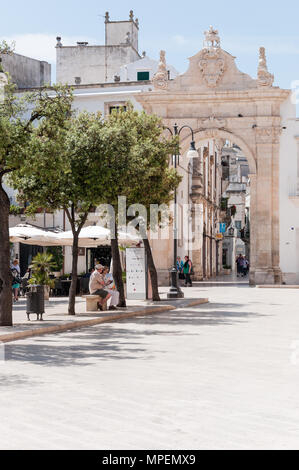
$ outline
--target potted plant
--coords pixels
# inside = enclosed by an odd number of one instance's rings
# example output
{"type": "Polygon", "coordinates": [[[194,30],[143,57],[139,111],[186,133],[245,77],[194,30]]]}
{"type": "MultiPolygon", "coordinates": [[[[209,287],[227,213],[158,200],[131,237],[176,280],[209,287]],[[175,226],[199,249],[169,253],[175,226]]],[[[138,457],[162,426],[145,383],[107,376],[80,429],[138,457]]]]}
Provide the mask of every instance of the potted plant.
{"type": "Polygon", "coordinates": [[[32,277],[29,282],[30,284],[35,285],[40,285],[44,286],[45,300],[49,300],[49,296],[50,288],[54,288],[54,280],[49,277],[55,266],[55,261],[53,261],[53,255],[49,253],[45,252],[46,253],[38,253],[32,261],[30,268],[32,271],[32,277]]]}

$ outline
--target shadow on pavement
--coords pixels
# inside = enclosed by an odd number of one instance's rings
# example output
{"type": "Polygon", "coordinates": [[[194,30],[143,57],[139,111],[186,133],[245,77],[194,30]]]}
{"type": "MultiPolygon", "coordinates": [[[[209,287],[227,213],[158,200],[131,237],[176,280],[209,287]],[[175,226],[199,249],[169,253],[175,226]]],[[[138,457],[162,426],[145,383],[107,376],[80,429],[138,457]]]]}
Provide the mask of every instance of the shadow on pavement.
{"type": "Polygon", "coordinates": [[[119,320],[115,323],[103,324],[98,326],[80,329],[75,331],[29,339],[30,343],[22,342],[10,343],[6,345],[5,355],[7,361],[17,361],[46,366],[57,366],[61,367],[77,365],[84,366],[106,360],[132,360],[136,359],[147,360],[155,358],[147,348],[145,338],[159,335],[176,337],[181,336],[196,335],[200,336],[200,326],[214,326],[222,324],[229,326],[235,323],[242,323],[246,324],[249,318],[265,316],[254,312],[245,312],[239,311],[243,304],[223,303],[215,303],[213,304],[206,304],[199,308],[192,307],[187,309],[130,319],[119,320]],[[191,326],[195,329],[186,331],[185,326],[191,326]],[[165,325],[170,328],[165,330],[165,325]]]}

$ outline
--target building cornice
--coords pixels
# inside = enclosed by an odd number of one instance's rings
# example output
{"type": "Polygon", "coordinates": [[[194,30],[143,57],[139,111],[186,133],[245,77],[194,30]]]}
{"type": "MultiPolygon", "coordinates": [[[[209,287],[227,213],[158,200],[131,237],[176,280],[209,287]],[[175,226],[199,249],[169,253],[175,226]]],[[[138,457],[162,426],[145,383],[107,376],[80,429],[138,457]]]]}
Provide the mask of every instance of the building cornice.
{"type": "Polygon", "coordinates": [[[228,90],[208,92],[194,91],[173,91],[169,90],[165,91],[153,91],[140,94],[139,97],[140,102],[143,102],[148,104],[153,103],[170,103],[175,102],[175,103],[198,102],[216,102],[230,101],[228,102],[236,101],[241,102],[264,101],[278,101],[282,102],[288,98],[292,90],[281,89],[275,86],[275,88],[265,89],[262,90],[257,88],[256,89],[242,90],[228,90]]]}
{"type": "MultiPolygon", "coordinates": [[[[92,89],[99,88],[115,88],[117,89],[122,87],[145,86],[151,86],[150,82],[147,80],[145,81],[133,81],[119,82],[101,83],[87,84],[73,85],[69,85],[69,88],[76,90],[92,89]]],[[[14,92],[18,93],[31,92],[36,91],[40,91],[41,89],[52,90],[52,86],[46,87],[41,87],[27,88],[18,89],[14,92]]],[[[120,91],[122,92],[126,93],[125,89],[120,91]]]]}

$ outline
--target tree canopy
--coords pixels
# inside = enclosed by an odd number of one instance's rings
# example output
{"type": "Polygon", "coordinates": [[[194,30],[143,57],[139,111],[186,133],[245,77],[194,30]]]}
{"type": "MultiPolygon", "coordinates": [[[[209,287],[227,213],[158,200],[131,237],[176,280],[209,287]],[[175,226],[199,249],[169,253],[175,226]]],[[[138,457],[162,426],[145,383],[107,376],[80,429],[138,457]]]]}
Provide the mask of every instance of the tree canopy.
{"type": "Polygon", "coordinates": [[[5,86],[3,99],[0,103],[0,224],[0,326],[12,325],[12,310],[11,287],[9,231],[9,214],[10,202],[3,186],[4,180],[8,175],[13,179],[17,172],[24,168],[28,168],[27,161],[35,162],[35,168],[39,159],[43,160],[43,151],[50,153],[51,147],[57,151],[52,153],[55,160],[58,148],[54,145],[58,137],[64,130],[66,118],[71,113],[72,99],[72,94],[68,87],[53,87],[49,90],[42,88],[36,92],[23,95],[19,94],[9,80],[5,86]],[[41,146],[41,142],[47,142],[46,146],[41,146]]]}

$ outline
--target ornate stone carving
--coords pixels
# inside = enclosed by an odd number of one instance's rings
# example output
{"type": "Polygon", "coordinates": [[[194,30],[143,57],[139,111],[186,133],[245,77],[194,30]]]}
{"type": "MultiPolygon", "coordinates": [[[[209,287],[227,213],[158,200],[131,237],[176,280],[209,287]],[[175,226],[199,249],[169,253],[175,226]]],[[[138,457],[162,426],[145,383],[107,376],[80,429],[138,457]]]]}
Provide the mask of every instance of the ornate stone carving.
{"type": "Polygon", "coordinates": [[[270,87],[273,85],[274,79],[274,75],[269,72],[268,70],[266,56],[264,47],[260,47],[259,54],[258,76],[258,85],[261,87],[270,87]]]}
{"type": "Polygon", "coordinates": [[[206,131],[205,132],[205,138],[208,139],[214,139],[218,137],[218,129],[217,129],[213,128],[215,129],[210,129],[206,131]]]}
{"type": "Polygon", "coordinates": [[[220,39],[218,30],[215,30],[211,25],[209,29],[209,30],[204,32],[205,36],[204,44],[204,48],[212,48],[210,47],[216,48],[216,47],[220,48],[220,39]]]}
{"type": "Polygon", "coordinates": [[[224,119],[218,118],[213,115],[211,117],[199,119],[199,126],[203,128],[222,128],[226,126],[226,120],[224,119]]]}
{"type": "Polygon", "coordinates": [[[213,88],[217,86],[223,75],[225,70],[225,58],[220,48],[206,48],[201,51],[199,64],[199,68],[203,78],[206,83],[208,87],[213,88]]]}
{"type": "Polygon", "coordinates": [[[204,47],[200,54],[199,68],[203,78],[207,85],[212,88],[217,86],[224,73],[225,69],[225,57],[221,49],[220,44],[220,38],[217,30],[214,30],[212,26],[210,26],[210,29],[203,34],[205,34],[204,47]]]}
{"type": "Polygon", "coordinates": [[[256,127],[255,130],[257,138],[258,143],[279,143],[279,138],[282,132],[282,128],[280,127],[256,127]]]}
{"type": "Polygon", "coordinates": [[[168,75],[167,71],[165,55],[165,51],[161,50],[163,51],[160,51],[160,60],[158,68],[158,70],[154,76],[152,80],[155,89],[160,89],[164,90],[167,89],[168,85],[168,75]]]}

